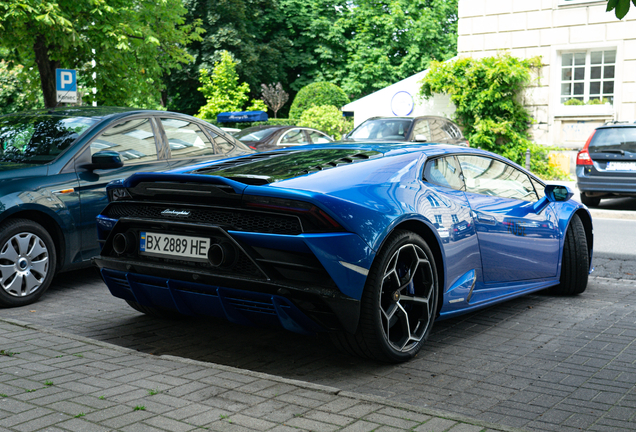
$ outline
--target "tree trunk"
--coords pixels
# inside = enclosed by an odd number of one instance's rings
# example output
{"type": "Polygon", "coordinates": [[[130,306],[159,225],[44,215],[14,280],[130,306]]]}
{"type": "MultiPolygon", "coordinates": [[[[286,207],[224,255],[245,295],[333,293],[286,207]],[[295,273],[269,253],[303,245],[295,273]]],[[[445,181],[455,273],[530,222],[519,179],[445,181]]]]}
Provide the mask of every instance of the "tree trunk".
{"type": "Polygon", "coordinates": [[[49,52],[51,47],[47,46],[41,36],[38,36],[34,45],[35,59],[39,71],[41,82],[41,86],[43,93],[45,108],[53,108],[57,106],[56,87],[56,68],[58,68],[60,63],[59,61],[53,61],[49,59],[49,52]]]}

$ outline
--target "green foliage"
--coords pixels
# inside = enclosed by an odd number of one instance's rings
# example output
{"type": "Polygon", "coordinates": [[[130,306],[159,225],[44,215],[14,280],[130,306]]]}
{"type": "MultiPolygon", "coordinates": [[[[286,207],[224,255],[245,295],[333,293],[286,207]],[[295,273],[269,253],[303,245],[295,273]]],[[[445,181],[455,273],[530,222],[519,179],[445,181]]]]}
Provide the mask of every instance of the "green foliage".
{"type": "Polygon", "coordinates": [[[563,105],[568,106],[576,106],[585,105],[585,101],[584,103],[582,100],[574,98],[571,98],[564,102],[563,105]]]}
{"type": "Polygon", "coordinates": [[[548,165],[548,151],[553,149],[532,142],[528,134],[528,126],[534,121],[521,102],[521,94],[532,81],[533,71],[541,67],[541,59],[537,57],[529,59],[519,59],[505,53],[495,56],[480,59],[462,58],[449,62],[433,62],[428,73],[422,81],[419,96],[426,98],[430,97],[435,93],[444,93],[449,95],[456,108],[455,118],[463,127],[464,134],[473,146],[497,153],[523,166],[527,148],[531,150],[531,170],[540,176],[551,177],[558,177],[558,171],[548,165]]]}
{"type": "Polygon", "coordinates": [[[43,108],[42,98],[38,96],[37,92],[31,90],[32,86],[31,80],[27,79],[27,74],[23,72],[24,67],[20,65],[11,67],[12,64],[0,59],[0,114],[4,114],[17,112],[39,108],[43,108]]]}
{"type": "Polygon", "coordinates": [[[88,94],[87,103],[95,99],[101,104],[116,105],[127,105],[137,102],[155,105],[159,104],[163,87],[162,78],[170,70],[193,59],[184,49],[184,45],[200,38],[201,31],[196,20],[186,25],[183,17],[186,11],[181,0],[166,0],[151,2],[141,0],[75,1],[8,0],[3,2],[0,8],[0,45],[11,50],[11,60],[24,66],[24,71],[35,70],[39,72],[45,106],[50,107],[57,105],[55,94],[55,68],[77,69],[78,73],[78,85],[85,88],[97,88],[97,95],[88,94]]]}
{"type": "Polygon", "coordinates": [[[331,136],[336,140],[340,140],[343,134],[347,133],[353,129],[353,122],[346,119],[340,109],[331,105],[322,105],[320,106],[313,106],[304,111],[301,116],[298,126],[311,127],[322,131],[331,136]]]}
{"type": "Polygon", "coordinates": [[[349,99],[342,89],[334,84],[327,82],[316,82],[303,87],[298,93],[295,98],[290,109],[289,118],[300,118],[304,111],[313,106],[318,106],[331,105],[339,108],[349,103],[349,99]]]}
{"type": "MultiPolygon", "coordinates": [[[[606,11],[614,10],[616,17],[620,20],[629,12],[630,8],[630,0],[609,0],[608,2],[606,11]]],[[[631,0],[631,1],[636,8],[636,0],[631,0]]]]}
{"type": "MultiPolygon", "coordinates": [[[[211,76],[206,69],[200,69],[200,81],[201,85],[198,89],[204,96],[207,102],[199,111],[197,117],[204,119],[209,118],[215,119],[217,115],[222,112],[242,111],[249,99],[249,86],[246,82],[239,84],[239,76],[236,71],[236,64],[229,52],[224,51],[221,56],[221,61],[215,65],[211,76]]],[[[259,110],[266,111],[267,107],[263,101],[259,99],[254,99],[247,108],[247,110],[259,110]]]]}

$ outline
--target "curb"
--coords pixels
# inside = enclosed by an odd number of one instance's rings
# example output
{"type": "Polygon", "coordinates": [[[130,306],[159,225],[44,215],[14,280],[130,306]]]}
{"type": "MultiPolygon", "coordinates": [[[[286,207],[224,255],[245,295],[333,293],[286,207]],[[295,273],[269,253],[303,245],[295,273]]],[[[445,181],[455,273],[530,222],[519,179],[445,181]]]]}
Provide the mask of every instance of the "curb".
{"type": "Polygon", "coordinates": [[[510,432],[527,432],[527,430],[488,422],[461,415],[389,400],[379,396],[367,395],[343,390],[334,387],[281,377],[234,367],[179,357],[171,355],[161,355],[157,356],[112,344],[48,328],[9,318],[0,318],[0,322],[14,325],[24,328],[108,349],[144,358],[158,358],[185,364],[193,365],[230,372],[290,385],[301,388],[361,401],[371,402],[402,410],[477,426],[495,431],[510,432]]]}

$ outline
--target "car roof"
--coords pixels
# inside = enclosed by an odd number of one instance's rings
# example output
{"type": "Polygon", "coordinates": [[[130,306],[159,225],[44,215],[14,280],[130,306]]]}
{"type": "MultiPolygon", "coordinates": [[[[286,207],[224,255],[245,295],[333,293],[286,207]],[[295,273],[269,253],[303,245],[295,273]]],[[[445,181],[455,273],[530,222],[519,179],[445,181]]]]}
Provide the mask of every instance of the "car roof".
{"type": "Polygon", "coordinates": [[[610,122],[606,122],[606,123],[598,127],[595,129],[621,128],[632,128],[636,127],[636,121],[632,122],[624,121],[618,122],[620,121],[612,121],[610,122]]]}
{"type": "Polygon", "coordinates": [[[175,112],[122,107],[116,107],[100,106],[96,107],[88,106],[79,106],[77,107],[61,107],[28,111],[6,114],[0,117],[17,116],[39,116],[68,117],[86,117],[98,119],[114,116],[128,114],[153,114],[186,116],[187,115],[175,112]]]}

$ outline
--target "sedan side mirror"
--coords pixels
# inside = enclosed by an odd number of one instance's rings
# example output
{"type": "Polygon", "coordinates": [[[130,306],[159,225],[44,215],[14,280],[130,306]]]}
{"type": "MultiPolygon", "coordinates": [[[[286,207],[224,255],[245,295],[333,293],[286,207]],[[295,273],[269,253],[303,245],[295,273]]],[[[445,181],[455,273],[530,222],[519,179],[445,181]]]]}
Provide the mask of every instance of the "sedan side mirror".
{"type": "Polygon", "coordinates": [[[93,154],[91,159],[91,163],[82,165],[82,168],[89,169],[87,170],[103,169],[103,170],[120,168],[124,166],[124,164],[119,153],[115,151],[111,151],[105,150],[93,154]]]}
{"type": "Polygon", "coordinates": [[[427,142],[428,140],[426,136],[424,135],[415,135],[415,139],[413,139],[417,142],[427,142]]]}

